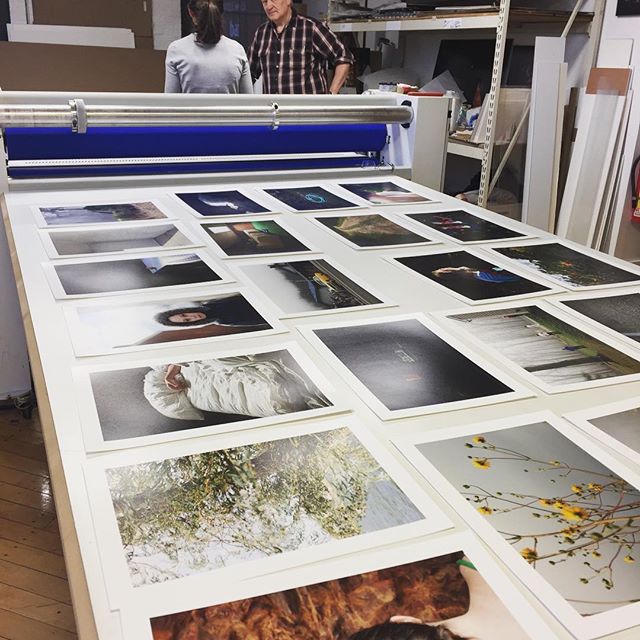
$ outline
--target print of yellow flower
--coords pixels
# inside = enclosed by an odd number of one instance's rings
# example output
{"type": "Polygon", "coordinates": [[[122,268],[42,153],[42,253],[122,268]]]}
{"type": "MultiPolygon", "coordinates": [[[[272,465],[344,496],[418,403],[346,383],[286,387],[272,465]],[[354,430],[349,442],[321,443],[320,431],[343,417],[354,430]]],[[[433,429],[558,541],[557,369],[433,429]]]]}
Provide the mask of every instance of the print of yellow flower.
{"type": "Polygon", "coordinates": [[[475,435],[472,439],[473,442],[477,444],[482,444],[486,442],[486,440],[484,436],[480,435],[476,436],[475,435]]]}
{"type": "Polygon", "coordinates": [[[493,511],[490,507],[484,506],[482,506],[478,508],[479,513],[481,513],[483,515],[490,515],[494,512],[493,511]]]}
{"type": "Polygon", "coordinates": [[[472,463],[474,467],[481,469],[489,469],[491,465],[491,462],[486,458],[472,458],[472,463]]]}
{"type": "Polygon", "coordinates": [[[564,518],[568,520],[575,521],[586,519],[589,515],[587,510],[586,510],[581,507],[575,506],[566,505],[561,508],[562,514],[564,518]]]}
{"type": "Polygon", "coordinates": [[[635,559],[630,555],[628,555],[624,557],[623,561],[630,564],[635,563],[635,559]]]}
{"type": "Polygon", "coordinates": [[[578,484],[573,484],[571,487],[571,491],[575,493],[581,493],[583,490],[583,486],[578,484]]]}
{"type": "Polygon", "coordinates": [[[544,506],[554,506],[555,502],[555,501],[551,499],[542,498],[538,500],[539,503],[544,506]]]}
{"type": "Polygon", "coordinates": [[[603,485],[596,483],[588,483],[588,487],[590,491],[597,494],[597,493],[601,493],[603,489],[603,485]]]}
{"type": "Polygon", "coordinates": [[[521,556],[528,562],[532,563],[538,559],[538,555],[535,549],[529,548],[531,547],[526,547],[520,551],[521,556]]]}

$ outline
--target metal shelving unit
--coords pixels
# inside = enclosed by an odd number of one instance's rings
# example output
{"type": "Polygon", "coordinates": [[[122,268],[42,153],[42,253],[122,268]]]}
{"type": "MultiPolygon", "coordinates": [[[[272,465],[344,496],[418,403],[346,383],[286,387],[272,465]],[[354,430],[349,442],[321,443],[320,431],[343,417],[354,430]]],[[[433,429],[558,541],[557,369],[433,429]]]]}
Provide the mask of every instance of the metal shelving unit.
{"type": "Polygon", "coordinates": [[[589,59],[594,61],[603,17],[605,0],[595,0],[594,12],[579,12],[583,2],[579,2],[574,12],[540,9],[511,8],[511,0],[502,0],[494,10],[442,12],[426,12],[417,16],[386,20],[365,19],[353,20],[335,19],[333,11],[333,0],[329,0],[328,19],[331,29],[336,32],[366,33],[371,32],[423,31],[429,33],[451,31],[484,31],[496,38],[490,88],[487,101],[488,117],[485,137],[483,143],[479,145],[451,139],[447,148],[450,154],[476,159],[481,162],[481,173],[478,204],[483,207],[487,206],[492,181],[497,111],[507,35],[510,30],[544,36],[555,30],[558,36],[568,21],[571,25],[571,33],[584,33],[590,35],[589,59]]]}

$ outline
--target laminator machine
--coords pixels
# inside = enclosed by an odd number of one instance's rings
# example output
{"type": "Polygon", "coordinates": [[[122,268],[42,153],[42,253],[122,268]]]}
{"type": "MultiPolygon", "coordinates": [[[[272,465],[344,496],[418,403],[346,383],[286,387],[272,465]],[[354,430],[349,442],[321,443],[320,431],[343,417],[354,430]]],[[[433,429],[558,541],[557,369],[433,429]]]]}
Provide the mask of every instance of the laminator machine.
{"type": "Polygon", "coordinates": [[[39,334],[37,318],[51,313],[50,301],[42,304],[29,285],[29,266],[16,258],[16,221],[9,222],[10,198],[41,194],[43,203],[65,200],[65,194],[86,194],[88,200],[99,197],[92,192],[116,188],[157,187],[164,184],[214,187],[218,184],[238,185],[257,180],[306,179],[387,178],[395,174],[439,191],[442,185],[447,139],[448,99],[391,94],[364,96],[247,96],[115,94],[99,93],[0,92],[0,132],[3,154],[0,171],[3,215],[9,238],[9,250],[3,230],[0,239],[1,343],[5,365],[0,372],[0,395],[16,396],[31,387],[22,324],[24,319],[52,480],[79,636],[82,640],[134,638],[118,614],[113,612],[100,579],[99,565],[82,468],[85,457],[81,436],[71,426],[78,418],[69,400],[70,388],[63,378],[78,361],[58,349],[59,335],[44,323],[39,334]],[[18,282],[20,305],[15,290],[13,271],[18,282]]]}

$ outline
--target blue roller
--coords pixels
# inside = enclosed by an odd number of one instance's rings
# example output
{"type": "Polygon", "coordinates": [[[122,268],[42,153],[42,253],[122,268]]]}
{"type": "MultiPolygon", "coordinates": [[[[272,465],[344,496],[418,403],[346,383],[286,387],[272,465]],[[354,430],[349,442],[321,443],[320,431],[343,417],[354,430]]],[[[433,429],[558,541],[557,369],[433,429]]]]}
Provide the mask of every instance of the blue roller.
{"type": "Polygon", "coordinates": [[[319,125],[283,126],[275,130],[265,126],[209,127],[134,127],[90,128],[86,134],[74,134],[67,129],[51,128],[9,128],[5,131],[10,160],[109,158],[176,156],[212,156],[285,153],[378,152],[385,146],[387,132],[385,125],[369,124],[350,125],[319,125]]]}

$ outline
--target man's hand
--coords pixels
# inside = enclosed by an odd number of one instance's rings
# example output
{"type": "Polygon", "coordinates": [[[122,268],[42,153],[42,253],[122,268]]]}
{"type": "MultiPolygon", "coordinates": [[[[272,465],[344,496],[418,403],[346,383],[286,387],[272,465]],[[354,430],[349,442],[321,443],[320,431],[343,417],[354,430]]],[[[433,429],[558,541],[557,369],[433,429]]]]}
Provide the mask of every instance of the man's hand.
{"type": "Polygon", "coordinates": [[[338,94],[341,88],[344,84],[348,76],[350,69],[351,65],[348,63],[337,64],[335,68],[333,78],[329,90],[329,94],[338,94]]]}

